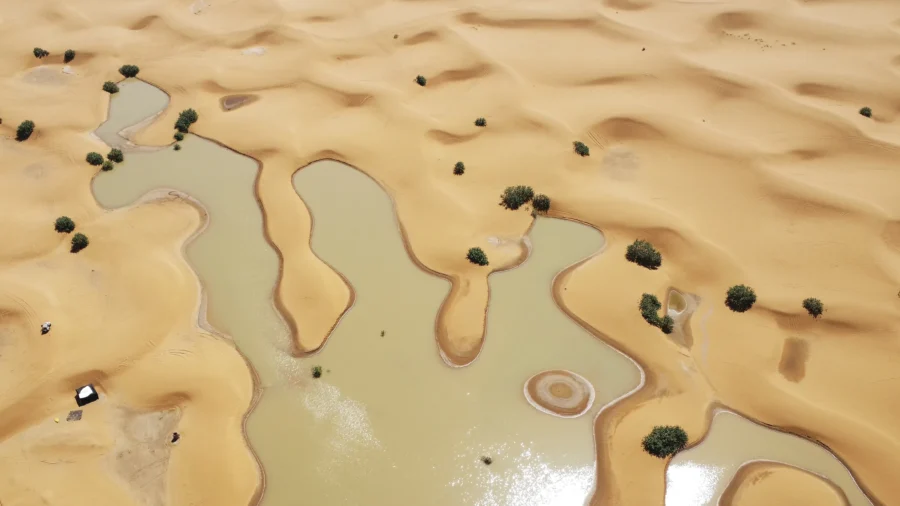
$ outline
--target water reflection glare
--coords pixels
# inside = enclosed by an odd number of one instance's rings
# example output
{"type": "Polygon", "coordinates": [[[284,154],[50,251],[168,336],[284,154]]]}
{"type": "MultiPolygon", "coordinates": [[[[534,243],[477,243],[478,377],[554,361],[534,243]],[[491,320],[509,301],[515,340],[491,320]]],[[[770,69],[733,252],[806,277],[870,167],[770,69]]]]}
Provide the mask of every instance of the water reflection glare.
{"type": "Polygon", "coordinates": [[[716,486],[724,471],[722,467],[711,465],[705,465],[693,462],[671,463],[666,474],[666,483],[665,506],[696,506],[705,504],[712,499],[716,490],[716,486]]]}

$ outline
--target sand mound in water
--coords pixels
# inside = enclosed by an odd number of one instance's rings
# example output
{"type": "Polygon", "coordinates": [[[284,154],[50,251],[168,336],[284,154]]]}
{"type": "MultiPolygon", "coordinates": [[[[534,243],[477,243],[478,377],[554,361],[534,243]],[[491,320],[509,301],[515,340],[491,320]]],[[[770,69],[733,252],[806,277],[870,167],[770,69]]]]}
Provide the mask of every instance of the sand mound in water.
{"type": "Polygon", "coordinates": [[[586,379],[575,373],[563,370],[542,371],[525,382],[524,394],[529,403],[540,411],[563,417],[575,417],[580,416],[587,412],[592,406],[595,396],[594,388],[586,379]]]}
{"type": "Polygon", "coordinates": [[[789,466],[773,462],[751,462],[741,467],[727,488],[723,493],[718,504],[722,506],[768,506],[774,504],[807,504],[821,506],[847,506],[849,501],[842,491],[830,482],[817,475],[789,466]]]}

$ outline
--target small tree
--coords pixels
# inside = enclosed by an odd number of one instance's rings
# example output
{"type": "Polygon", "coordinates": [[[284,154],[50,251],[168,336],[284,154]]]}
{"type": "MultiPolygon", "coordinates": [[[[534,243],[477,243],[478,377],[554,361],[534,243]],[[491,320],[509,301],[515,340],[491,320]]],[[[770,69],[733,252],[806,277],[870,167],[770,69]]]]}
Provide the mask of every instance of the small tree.
{"type": "Polygon", "coordinates": [[[574,151],[582,157],[589,156],[590,152],[589,147],[585,144],[579,141],[575,141],[573,144],[574,148],[574,151]]]}
{"type": "Polygon", "coordinates": [[[75,51],[71,49],[67,49],[64,54],[64,61],[65,63],[69,63],[75,59],[76,53],[75,51]]]}
{"type": "Polygon", "coordinates": [[[110,94],[114,94],[119,92],[119,88],[117,84],[114,82],[110,81],[106,81],[103,85],[102,87],[103,91],[104,91],[110,94]]]}
{"type": "Polygon", "coordinates": [[[320,378],[322,374],[322,367],[317,365],[312,368],[312,376],[315,378],[320,378]]]}
{"type": "Polygon", "coordinates": [[[644,450],[651,455],[660,458],[666,458],[680,451],[686,446],[688,439],[686,432],[680,426],[655,426],[650,433],[642,441],[642,445],[644,450]]]}
{"type": "Polygon", "coordinates": [[[179,131],[180,132],[176,132],[173,137],[177,141],[181,141],[184,139],[184,135],[183,133],[179,131]]]}
{"type": "Polygon", "coordinates": [[[658,320],[657,326],[663,333],[667,334],[671,334],[674,329],[674,320],[670,316],[666,315],[658,320]]]}
{"type": "Polygon", "coordinates": [[[639,309],[644,320],[650,324],[657,327],[666,334],[670,334],[674,329],[674,321],[670,316],[659,317],[658,312],[662,307],[661,303],[655,295],[644,293],[639,304],[639,309]]]}
{"type": "Polygon", "coordinates": [[[546,213],[550,208],[550,198],[543,194],[538,194],[533,198],[532,205],[535,211],[542,213],[546,213]]]}
{"type": "Polygon", "coordinates": [[[124,161],[124,157],[122,152],[119,148],[114,148],[107,154],[107,159],[111,161],[116,163],[120,163],[124,161]]]}
{"type": "Polygon", "coordinates": [[[32,134],[34,130],[35,126],[34,122],[29,120],[25,120],[17,127],[16,134],[16,140],[20,142],[27,140],[32,134]]]}
{"type": "Polygon", "coordinates": [[[75,225],[74,221],[70,218],[66,216],[61,216],[55,220],[54,228],[57,232],[62,233],[70,233],[75,230],[75,225]]]}
{"type": "Polygon", "coordinates": [[[489,265],[488,259],[486,255],[483,250],[479,247],[473,247],[468,250],[467,255],[467,259],[472,263],[481,266],[485,266],[489,265]]]}
{"type": "Polygon", "coordinates": [[[803,300],[802,305],[807,311],[809,314],[815,318],[818,318],[824,311],[824,305],[819,299],[815,298],[807,298],[803,300]]]}
{"type": "Polygon", "coordinates": [[[756,301],[756,295],[753,289],[744,285],[737,285],[729,288],[725,302],[726,306],[733,311],[738,312],[744,312],[750,309],[756,301]]]}
{"type": "Polygon", "coordinates": [[[127,78],[132,78],[137,76],[140,70],[138,66],[129,64],[121,66],[119,70],[120,74],[127,78]]]}
{"type": "Polygon", "coordinates": [[[86,156],[86,162],[90,164],[95,166],[99,166],[103,164],[103,157],[101,154],[94,152],[89,152],[86,156]]]}
{"type": "Polygon", "coordinates": [[[463,162],[460,161],[455,164],[453,171],[453,175],[463,175],[465,171],[465,167],[463,162]]]}
{"type": "Polygon", "coordinates": [[[179,115],[179,119],[185,120],[188,124],[192,124],[198,122],[199,116],[197,112],[191,108],[182,111],[179,115]]]}
{"type": "Polygon", "coordinates": [[[425,87],[427,83],[427,79],[424,76],[420,75],[418,75],[415,80],[415,82],[421,86],[425,87]]]}
{"type": "Polygon", "coordinates": [[[869,107],[864,107],[859,110],[859,114],[860,114],[868,118],[871,118],[872,114],[872,109],[869,107]]]}
{"type": "Polygon", "coordinates": [[[110,171],[114,169],[114,163],[106,159],[101,166],[101,170],[104,171],[110,171]]]}
{"type": "Polygon", "coordinates": [[[176,143],[173,147],[174,150],[177,151],[181,150],[182,149],[181,145],[176,143]]]}
{"type": "Polygon", "coordinates": [[[48,56],[50,53],[42,48],[36,47],[33,50],[33,54],[36,58],[41,59],[44,57],[48,56]]]}
{"type": "Polygon", "coordinates": [[[475,125],[479,127],[485,127],[486,125],[486,119],[482,117],[475,119],[475,125]]]}
{"type": "Polygon", "coordinates": [[[501,196],[501,200],[500,205],[510,210],[516,210],[523,205],[532,200],[534,193],[532,187],[519,185],[515,186],[507,187],[501,196]]]}
{"type": "Polygon", "coordinates": [[[82,250],[86,248],[89,244],[89,240],[84,234],[80,233],[76,233],[72,238],[71,243],[71,247],[70,251],[73,253],[77,253],[82,250]]]}
{"type": "Polygon", "coordinates": [[[626,260],[637,264],[648,269],[655,270],[661,266],[661,254],[649,242],[642,240],[636,240],[626,248],[626,260]]]}
{"type": "Polygon", "coordinates": [[[175,123],[174,127],[178,132],[183,133],[189,133],[190,123],[185,120],[179,118],[175,123]]]}

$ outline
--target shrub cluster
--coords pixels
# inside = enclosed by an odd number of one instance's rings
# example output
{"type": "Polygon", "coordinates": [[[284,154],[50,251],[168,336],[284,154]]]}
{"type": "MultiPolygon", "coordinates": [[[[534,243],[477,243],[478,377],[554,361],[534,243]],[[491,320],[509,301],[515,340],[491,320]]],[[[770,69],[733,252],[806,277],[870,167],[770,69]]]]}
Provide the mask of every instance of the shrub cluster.
{"type": "Polygon", "coordinates": [[[70,251],[73,253],[77,253],[82,250],[86,248],[89,244],[89,240],[85,235],[80,233],[76,233],[72,238],[70,251]]]}
{"type": "Polygon", "coordinates": [[[625,258],[629,261],[649,269],[654,270],[661,266],[661,254],[649,242],[642,240],[635,240],[632,244],[627,247],[625,258]]]}
{"type": "Polygon", "coordinates": [[[532,200],[534,193],[532,187],[519,185],[506,188],[501,196],[500,205],[510,210],[517,210],[518,208],[532,200]]]}
{"type": "Polygon", "coordinates": [[[36,58],[41,59],[44,57],[49,56],[49,52],[41,48],[37,47],[36,46],[33,50],[33,54],[36,58]]]}
{"type": "Polygon", "coordinates": [[[34,130],[35,126],[34,122],[29,120],[25,120],[17,127],[16,134],[16,140],[20,142],[27,140],[32,134],[34,130]]]}
{"type": "Polygon", "coordinates": [[[533,198],[532,205],[535,211],[542,213],[546,213],[550,208],[550,198],[543,194],[538,194],[533,198]]]}
{"type": "Polygon", "coordinates": [[[425,87],[427,83],[427,79],[424,76],[420,75],[418,75],[415,80],[415,82],[421,86],[425,87]]]}
{"type": "Polygon", "coordinates": [[[667,315],[661,318],[657,315],[662,306],[658,299],[655,295],[644,293],[639,304],[639,308],[642,316],[648,323],[659,328],[663,333],[668,334],[674,330],[674,322],[672,318],[667,315]]]}
{"type": "Polygon", "coordinates": [[[66,216],[61,216],[55,220],[54,228],[57,232],[62,233],[70,233],[75,230],[75,225],[74,221],[70,218],[66,216]]]}
{"type": "Polygon", "coordinates": [[[99,153],[93,152],[89,152],[86,156],[86,162],[90,164],[90,165],[99,166],[103,164],[103,156],[99,153]]]}
{"type": "Polygon", "coordinates": [[[181,141],[184,139],[184,135],[182,132],[178,132],[176,131],[173,137],[177,141],[181,141]]]}
{"type": "Polygon", "coordinates": [[[64,61],[65,63],[69,63],[74,59],[76,55],[75,51],[71,49],[67,49],[64,54],[64,61]]]}
{"type": "Polygon", "coordinates": [[[119,148],[114,148],[108,153],[107,158],[108,160],[116,163],[120,163],[124,161],[124,157],[122,152],[119,148]]]}
{"type": "Polygon", "coordinates": [[[194,109],[189,108],[181,112],[175,124],[175,129],[182,133],[188,133],[190,126],[194,123],[198,121],[199,117],[198,113],[194,109]]]}
{"type": "Polygon", "coordinates": [[[868,118],[872,118],[872,109],[869,107],[864,107],[859,110],[859,114],[860,114],[868,118]]]}
{"type": "Polygon", "coordinates": [[[119,70],[120,74],[127,78],[132,78],[137,76],[140,70],[138,66],[134,65],[127,64],[122,66],[119,70]]]}
{"type": "Polygon", "coordinates": [[[803,300],[802,305],[807,311],[809,314],[815,318],[818,318],[824,311],[824,305],[819,299],[815,298],[807,298],[803,300]]]}
{"type": "Polygon", "coordinates": [[[119,88],[117,84],[114,82],[110,81],[106,81],[103,85],[102,87],[103,91],[104,91],[110,94],[114,94],[119,92],[119,88]]]}
{"type": "Polygon", "coordinates": [[[485,127],[486,125],[486,119],[482,117],[475,119],[475,125],[479,127],[485,127]]]}
{"type": "Polygon", "coordinates": [[[465,167],[463,162],[460,161],[455,164],[453,171],[453,175],[463,175],[465,171],[465,167]]]}
{"type": "Polygon", "coordinates": [[[727,294],[725,302],[726,306],[733,311],[738,312],[744,312],[750,309],[756,301],[756,295],[753,289],[744,285],[737,285],[729,288],[727,294]]]}
{"type": "Polygon", "coordinates": [[[590,152],[589,147],[585,144],[579,141],[573,141],[574,151],[582,157],[589,156],[590,152]]]}
{"type": "Polygon", "coordinates": [[[106,159],[101,166],[101,170],[104,171],[109,171],[113,170],[114,166],[113,162],[107,160],[106,159]]]}
{"type": "Polygon", "coordinates": [[[688,439],[686,432],[680,426],[655,426],[650,433],[642,441],[643,449],[650,455],[660,458],[666,458],[680,451],[686,446],[688,439]]]}
{"type": "Polygon", "coordinates": [[[469,261],[474,264],[481,266],[485,266],[489,265],[488,259],[486,255],[482,249],[478,247],[474,247],[469,249],[466,256],[469,261]]]}

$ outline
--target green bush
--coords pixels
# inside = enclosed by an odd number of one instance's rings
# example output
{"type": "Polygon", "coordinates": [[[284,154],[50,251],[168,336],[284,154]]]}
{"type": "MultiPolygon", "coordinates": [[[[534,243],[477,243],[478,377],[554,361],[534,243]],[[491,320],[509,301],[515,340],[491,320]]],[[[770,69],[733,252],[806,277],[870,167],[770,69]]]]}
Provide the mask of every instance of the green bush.
{"type": "Polygon", "coordinates": [[[666,334],[672,333],[674,327],[674,321],[670,316],[659,317],[658,312],[662,307],[661,303],[655,295],[644,293],[639,304],[639,309],[644,320],[650,324],[657,327],[666,334]]]}
{"type": "Polygon", "coordinates": [[[487,456],[483,456],[479,459],[486,465],[491,465],[493,461],[491,457],[487,456]]]}
{"type": "Polygon", "coordinates": [[[69,49],[65,51],[64,56],[64,62],[66,63],[70,63],[75,58],[76,54],[75,50],[69,49]]]}
{"type": "Polygon", "coordinates": [[[661,266],[661,254],[649,242],[642,240],[636,240],[626,248],[626,260],[637,264],[648,269],[655,270],[661,266]]]}
{"type": "Polygon", "coordinates": [[[501,200],[500,205],[510,210],[516,210],[523,205],[532,200],[534,193],[531,187],[519,185],[506,188],[501,196],[501,200]]]}
{"type": "Polygon", "coordinates": [[[859,114],[860,114],[868,118],[872,118],[872,109],[869,107],[864,107],[859,110],[859,114]]]}
{"type": "Polygon", "coordinates": [[[181,150],[182,149],[181,145],[176,143],[173,147],[174,150],[177,151],[181,150]]]}
{"type": "Polygon", "coordinates": [[[744,285],[737,285],[729,288],[725,302],[726,306],[733,311],[738,312],[744,312],[750,309],[756,301],[756,295],[753,289],[744,285]]]}
{"type": "Polygon", "coordinates": [[[454,165],[453,174],[456,175],[463,175],[465,171],[465,167],[463,162],[459,161],[454,165]]]}
{"type": "Polygon", "coordinates": [[[114,169],[114,163],[108,160],[104,161],[101,167],[102,172],[103,171],[110,171],[114,169]]]}
{"type": "Polygon", "coordinates": [[[181,132],[176,132],[173,137],[177,141],[182,141],[184,138],[184,134],[181,132]]]}
{"type": "Polygon", "coordinates": [[[317,365],[312,368],[312,376],[315,378],[320,378],[322,374],[322,367],[317,365]]]}
{"type": "Polygon", "coordinates": [[[103,157],[101,154],[94,152],[89,152],[86,156],[86,161],[90,164],[95,166],[99,166],[103,164],[103,157]]]}
{"type": "Polygon", "coordinates": [[[686,432],[680,426],[655,426],[650,433],[642,441],[643,450],[651,455],[660,458],[666,458],[680,451],[686,446],[688,439],[686,432]]]}
{"type": "Polygon", "coordinates": [[[466,256],[469,261],[474,264],[481,266],[485,266],[489,265],[488,259],[486,255],[482,249],[478,247],[474,247],[469,249],[466,256]]]}
{"type": "Polygon", "coordinates": [[[36,58],[41,59],[44,57],[48,56],[50,53],[42,48],[36,47],[33,50],[33,54],[36,58]]]}
{"type": "Polygon", "coordinates": [[[420,75],[418,75],[415,80],[415,82],[421,86],[425,87],[427,83],[427,79],[424,76],[420,75]]]}
{"type": "Polygon", "coordinates": [[[197,112],[191,108],[182,111],[179,115],[179,120],[185,120],[188,124],[192,124],[198,122],[199,116],[197,112]]]}
{"type": "Polygon", "coordinates": [[[533,199],[532,204],[535,211],[542,213],[546,213],[550,208],[550,198],[543,194],[537,194],[533,199]]]}
{"type": "Polygon", "coordinates": [[[486,125],[486,119],[482,117],[475,119],[475,125],[479,127],[485,127],[486,125]]]}
{"type": "Polygon", "coordinates": [[[107,159],[111,161],[116,163],[120,163],[124,161],[124,157],[122,152],[119,148],[114,148],[107,154],[107,159]]]}
{"type": "Polygon", "coordinates": [[[76,233],[72,238],[71,243],[71,247],[70,251],[73,253],[77,253],[82,250],[86,248],[89,244],[89,240],[85,235],[80,233],[76,233]]]}
{"type": "Polygon", "coordinates": [[[110,81],[106,81],[103,85],[102,87],[103,91],[108,92],[106,93],[114,94],[119,92],[119,88],[118,85],[114,82],[110,81]]]}
{"type": "Polygon", "coordinates": [[[588,146],[583,143],[579,141],[575,141],[573,144],[574,148],[574,151],[582,157],[589,156],[590,150],[588,146]]]}
{"type": "Polygon", "coordinates": [[[16,140],[21,142],[27,140],[32,134],[34,130],[35,126],[34,122],[29,120],[25,120],[17,127],[16,134],[16,140]]]}
{"type": "Polygon", "coordinates": [[[174,127],[178,132],[183,133],[189,133],[190,123],[182,119],[178,119],[175,123],[174,127]]]}
{"type": "Polygon", "coordinates": [[[663,333],[668,334],[672,333],[674,329],[674,320],[668,315],[663,317],[659,320],[657,325],[663,333]]]}
{"type": "Polygon", "coordinates": [[[66,216],[61,216],[55,220],[54,228],[57,232],[62,233],[70,233],[75,230],[75,225],[74,221],[70,218],[66,216]]]}
{"type": "Polygon", "coordinates": [[[127,78],[132,78],[137,76],[140,70],[138,66],[134,65],[127,64],[122,66],[119,70],[120,74],[127,78]]]}
{"type": "Polygon", "coordinates": [[[824,305],[819,299],[815,298],[808,298],[803,300],[802,305],[807,311],[809,314],[815,318],[818,318],[824,311],[824,305]]]}

